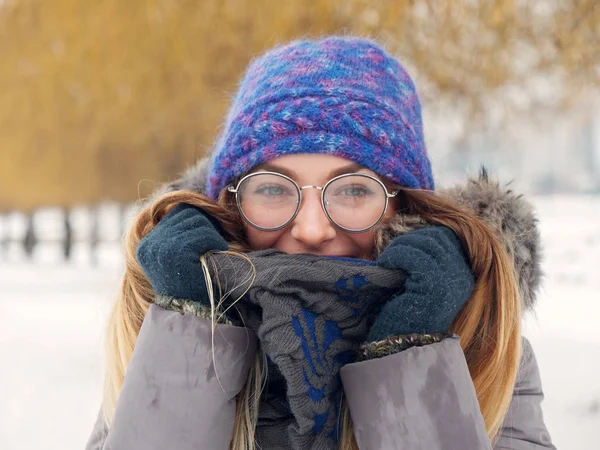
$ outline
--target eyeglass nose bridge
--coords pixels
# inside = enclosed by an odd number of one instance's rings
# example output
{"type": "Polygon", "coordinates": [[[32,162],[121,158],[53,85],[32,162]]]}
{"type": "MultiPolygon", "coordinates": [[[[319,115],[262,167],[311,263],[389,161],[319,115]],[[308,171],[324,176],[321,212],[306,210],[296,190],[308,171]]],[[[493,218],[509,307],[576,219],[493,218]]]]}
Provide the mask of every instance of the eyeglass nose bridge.
{"type": "Polygon", "coordinates": [[[331,220],[325,209],[325,205],[328,204],[328,203],[324,196],[324,187],[320,186],[312,185],[307,185],[303,186],[298,186],[300,195],[298,200],[300,205],[302,202],[302,191],[305,189],[316,189],[320,191],[321,191],[321,202],[324,209],[324,211],[328,218],[331,220]]]}
{"type": "Polygon", "coordinates": [[[335,225],[335,221],[331,217],[327,211],[326,206],[329,205],[329,201],[325,198],[324,193],[324,187],[315,185],[307,185],[303,186],[298,186],[299,192],[298,205],[298,209],[293,217],[295,218],[299,212],[300,206],[302,203],[303,198],[302,197],[302,191],[305,189],[316,189],[321,191],[321,203],[323,210],[328,219],[335,225]]]}

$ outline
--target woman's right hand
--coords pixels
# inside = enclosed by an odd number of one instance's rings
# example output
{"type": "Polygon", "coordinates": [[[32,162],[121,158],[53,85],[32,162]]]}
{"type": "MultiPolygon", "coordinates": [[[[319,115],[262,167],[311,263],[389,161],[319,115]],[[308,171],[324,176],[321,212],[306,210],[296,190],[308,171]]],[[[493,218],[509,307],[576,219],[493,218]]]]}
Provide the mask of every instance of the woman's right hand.
{"type": "Polygon", "coordinates": [[[209,251],[223,251],[228,249],[227,241],[220,235],[219,226],[216,220],[200,209],[188,204],[182,203],[173,208],[140,242],[137,248],[137,260],[156,293],[177,299],[190,300],[206,305],[210,305],[207,291],[205,278],[200,261],[200,256],[209,251]]]}

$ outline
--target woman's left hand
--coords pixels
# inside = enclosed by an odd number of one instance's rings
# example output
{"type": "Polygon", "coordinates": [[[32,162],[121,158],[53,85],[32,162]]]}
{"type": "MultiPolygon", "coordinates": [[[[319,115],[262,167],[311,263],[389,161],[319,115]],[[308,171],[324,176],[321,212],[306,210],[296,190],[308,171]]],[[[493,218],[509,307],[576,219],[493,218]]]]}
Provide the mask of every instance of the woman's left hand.
{"type": "Polygon", "coordinates": [[[395,237],[376,260],[380,266],[390,269],[400,269],[406,271],[407,277],[404,290],[384,305],[375,320],[369,332],[369,341],[378,341],[395,335],[446,333],[459,312],[472,294],[474,287],[474,279],[469,261],[463,250],[461,242],[452,230],[444,226],[430,226],[395,237]]]}

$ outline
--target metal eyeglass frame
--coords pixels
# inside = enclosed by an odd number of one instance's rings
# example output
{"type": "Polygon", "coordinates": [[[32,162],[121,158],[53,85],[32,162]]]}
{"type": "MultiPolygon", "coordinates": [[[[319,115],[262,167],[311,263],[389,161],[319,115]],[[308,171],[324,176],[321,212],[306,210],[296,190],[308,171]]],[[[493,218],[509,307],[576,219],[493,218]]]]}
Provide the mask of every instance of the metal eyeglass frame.
{"type": "Polygon", "coordinates": [[[344,174],[335,177],[330,180],[323,186],[309,185],[300,187],[292,178],[280,173],[268,171],[261,171],[248,174],[239,180],[236,186],[231,185],[227,187],[228,191],[235,194],[237,207],[243,219],[252,226],[262,231],[276,231],[286,227],[293,221],[299,212],[302,205],[302,190],[310,188],[321,190],[321,204],[324,212],[332,224],[341,230],[352,233],[360,233],[368,231],[380,223],[386,213],[389,202],[389,198],[395,197],[399,191],[388,192],[386,187],[379,179],[367,174],[354,173],[344,174]],[[342,178],[351,176],[359,176],[371,179],[378,183],[382,188],[386,195],[384,208],[381,215],[375,223],[367,228],[356,230],[346,228],[336,223],[330,215],[325,205],[325,192],[328,186],[333,182],[342,178]],[[247,218],[243,211],[238,193],[239,188],[246,179],[262,174],[273,175],[281,177],[291,182],[296,188],[298,195],[298,200],[295,212],[287,222],[277,227],[272,228],[259,226],[247,218]]]}

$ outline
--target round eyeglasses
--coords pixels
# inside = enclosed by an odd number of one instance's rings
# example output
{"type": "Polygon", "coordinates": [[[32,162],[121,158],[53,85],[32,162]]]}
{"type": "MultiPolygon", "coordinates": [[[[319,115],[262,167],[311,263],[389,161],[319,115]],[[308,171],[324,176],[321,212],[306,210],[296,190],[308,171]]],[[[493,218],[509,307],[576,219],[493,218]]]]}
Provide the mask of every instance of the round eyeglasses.
{"type": "Polygon", "coordinates": [[[321,204],[326,215],[333,224],[344,231],[356,233],[367,231],[377,225],[384,217],[390,198],[394,197],[399,191],[389,193],[381,181],[371,175],[354,173],[341,175],[331,179],[323,186],[308,185],[300,187],[293,179],[279,173],[263,171],[249,174],[241,179],[236,186],[228,186],[228,192],[235,193],[237,206],[244,220],[257,229],[265,231],[275,231],[285,227],[294,220],[300,209],[302,202],[302,189],[321,189],[321,204]]]}

